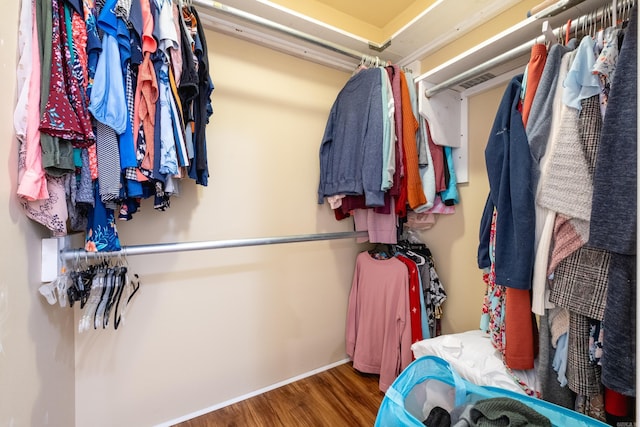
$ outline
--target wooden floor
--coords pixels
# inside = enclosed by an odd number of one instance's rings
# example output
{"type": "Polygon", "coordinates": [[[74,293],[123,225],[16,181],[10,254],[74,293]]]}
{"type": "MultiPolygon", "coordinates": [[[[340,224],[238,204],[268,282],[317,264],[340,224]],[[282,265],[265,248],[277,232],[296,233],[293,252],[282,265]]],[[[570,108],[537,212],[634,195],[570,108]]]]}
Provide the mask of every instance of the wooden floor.
{"type": "Polygon", "coordinates": [[[320,426],[341,427],[373,427],[379,406],[384,396],[378,387],[378,376],[358,373],[349,362],[331,369],[243,401],[179,424],[178,427],[275,427],[279,426],[312,427],[320,426]]]}

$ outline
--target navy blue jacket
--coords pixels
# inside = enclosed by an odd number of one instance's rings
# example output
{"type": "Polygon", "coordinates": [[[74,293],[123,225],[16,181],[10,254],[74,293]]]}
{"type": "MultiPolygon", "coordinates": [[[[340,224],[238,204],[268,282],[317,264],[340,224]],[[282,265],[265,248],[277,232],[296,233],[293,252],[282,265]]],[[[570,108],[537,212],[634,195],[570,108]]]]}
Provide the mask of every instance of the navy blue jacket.
{"type": "Polygon", "coordinates": [[[485,151],[485,158],[490,190],[483,214],[480,227],[480,241],[478,251],[478,264],[480,268],[488,268],[492,264],[489,255],[489,239],[493,208],[497,208],[495,260],[496,284],[521,289],[530,289],[535,255],[535,215],[534,194],[531,173],[531,155],[521,113],[518,109],[523,75],[519,75],[513,78],[505,91],[496,116],[485,151]]]}

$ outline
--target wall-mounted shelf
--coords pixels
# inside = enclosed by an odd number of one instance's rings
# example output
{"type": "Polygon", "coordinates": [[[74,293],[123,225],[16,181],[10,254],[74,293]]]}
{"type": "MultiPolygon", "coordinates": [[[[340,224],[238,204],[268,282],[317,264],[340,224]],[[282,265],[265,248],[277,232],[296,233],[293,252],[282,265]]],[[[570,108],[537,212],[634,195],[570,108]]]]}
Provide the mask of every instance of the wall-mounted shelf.
{"type": "Polygon", "coordinates": [[[565,0],[556,6],[556,13],[551,16],[548,8],[535,15],[528,18],[433,69],[415,78],[419,85],[419,108],[421,115],[429,120],[433,136],[438,144],[454,147],[453,152],[458,183],[468,182],[468,97],[501,84],[523,71],[529,59],[532,46],[545,40],[542,30],[542,22],[547,21],[559,38],[564,36],[567,27],[566,22],[571,19],[570,36],[579,35],[578,29],[582,28],[586,23],[599,21],[607,7],[611,8],[611,3],[600,0],[587,0],[576,4],[576,0],[565,0]]]}

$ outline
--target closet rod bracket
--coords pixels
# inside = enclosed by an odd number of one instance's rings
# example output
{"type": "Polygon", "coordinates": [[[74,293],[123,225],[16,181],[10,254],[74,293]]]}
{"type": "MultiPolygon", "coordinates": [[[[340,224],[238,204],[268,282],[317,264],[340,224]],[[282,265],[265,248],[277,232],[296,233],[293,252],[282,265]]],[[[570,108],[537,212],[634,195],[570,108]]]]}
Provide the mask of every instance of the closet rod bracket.
{"type": "Polygon", "coordinates": [[[42,262],[41,273],[41,282],[50,282],[60,275],[62,267],[62,261],[59,253],[70,246],[70,236],[65,236],[63,237],[43,238],[41,242],[41,258],[42,262]]]}
{"type": "Polygon", "coordinates": [[[41,242],[41,282],[50,282],[56,279],[61,274],[66,260],[60,255],[74,247],[82,247],[84,244],[84,233],[75,233],[70,235],[59,237],[43,238],[41,242]]]}

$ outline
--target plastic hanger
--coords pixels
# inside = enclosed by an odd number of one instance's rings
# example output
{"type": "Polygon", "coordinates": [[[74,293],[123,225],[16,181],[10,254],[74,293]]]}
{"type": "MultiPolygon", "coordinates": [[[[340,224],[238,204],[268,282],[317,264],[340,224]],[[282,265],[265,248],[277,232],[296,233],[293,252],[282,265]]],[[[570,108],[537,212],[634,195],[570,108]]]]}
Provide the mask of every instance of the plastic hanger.
{"type": "Polygon", "coordinates": [[[114,285],[114,268],[108,268],[105,274],[105,279],[100,300],[95,312],[93,325],[96,330],[100,324],[104,329],[104,317],[106,308],[112,294],[114,285]]]}
{"type": "Polygon", "coordinates": [[[123,249],[118,255],[117,261],[114,267],[113,279],[113,283],[104,312],[103,323],[103,328],[107,328],[109,324],[110,315],[122,293],[122,289],[125,283],[127,268],[126,264],[128,265],[127,259],[122,254],[127,250],[123,249]]]}
{"type": "Polygon", "coordinates": [[[105,280],[105,273],[103,269],[99,269],[93,278],[87,304],[78,326],[79,333],[90,329],[90,326],[94,321],[96,311],[101,299],[105,280]]]}
{"type": "Polygon", "coordinates": [[[545,43],[547,47],[547,49],[554,45],[558,43],[558,39],[550,26],[549,21],[545,20],[542,24],[542,34],[544,35],[545,39],[545,43]]]}
{"type": "Polygon", "coordinates": [[[138,274],[134,274],[135,281],[129,280],[128,275],[125,275],[124,281],[125,285],[121,289],[121,293],[117,300],[116,305],[114,316],[114,327],[116,330],[119,326],[121,321],[125,321],[125,314],[128,306],[131,300],[140,288],[140,282],[138,274]],[[122,310],[119,311],[120,303],[123,302],[122,310]]]}
{"type": "Polygon", "coordinates": [[[424,265],[427,262],[425,257],[411,250],[405,250],[406,254],[411,257],[411,258],[416,264],[418,266],[424,265]]]}

